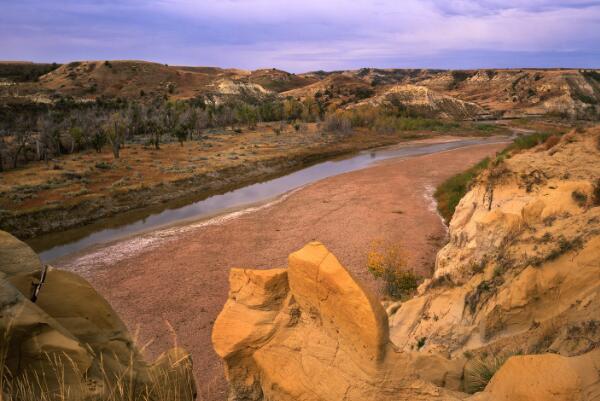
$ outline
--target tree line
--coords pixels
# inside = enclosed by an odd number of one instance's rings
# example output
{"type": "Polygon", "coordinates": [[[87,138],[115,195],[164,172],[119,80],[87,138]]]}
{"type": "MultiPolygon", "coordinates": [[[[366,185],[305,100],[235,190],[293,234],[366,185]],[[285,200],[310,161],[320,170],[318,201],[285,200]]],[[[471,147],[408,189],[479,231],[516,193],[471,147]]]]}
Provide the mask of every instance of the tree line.
{"type": "Polygon", "coordinates": [[[92,149],[100,153],[108,146],[117,160],[120,156],[120,150],[127,143],[142,143],[160,150],[161,142],[177,140],[181,143],[202,138],[206,128],[230,128],[241,133],[241,127],[253,129],[261,122],[284,122],[293,124],[297,131],[301,123],[321,122],[323,131],[341,134],[350,134],[355,128],[364,127],[385,133],[403,130],[436,128],[437,120],[423,118],[399,104],[372,106],[367,105],[350,109],[341,109],[328,105],[317,97],[301,100],[289,97],[285,99],[274,97],[254,102],[248,102],[237,99],[218,103],[199,98],[188,100],[170,101],[162,98],[144,103],[119,99],[109,101],[99,98],[94,102],[83,104],[62,100],[46,110],[0,114],[0,171],[34,160],[48,160],[57,156],[92,149]]]}
{"type": "Polygon", "coordinates": [[[93,149],[99,153],[108,145],[115,158],[119,158],[121,147],[128,142],[143,142],[159,150],[163,141],[177,140],[182,144],[186,141],[200,138],[203,130],[210,128],[230,128],[239,130],[242,125],[253,129],[261,122],[285,121],[290,122],[298,121],[311,122],[319,121],[324,115],[324,108],[314,101],[300,101],[292,98],[284,99],[272,98],[254,104],[233,100],[218,104],[200,99],[181,101],[156,100],[146,103],[131,101],[104,102],[100,100],[87,104],[58,105],[47,110],[33,112],[28,110],[18,113],[4,113],[0,119],[0,169],[16,168],[19,164],[34,160],[47,160],[58,155],[93,149]]]}

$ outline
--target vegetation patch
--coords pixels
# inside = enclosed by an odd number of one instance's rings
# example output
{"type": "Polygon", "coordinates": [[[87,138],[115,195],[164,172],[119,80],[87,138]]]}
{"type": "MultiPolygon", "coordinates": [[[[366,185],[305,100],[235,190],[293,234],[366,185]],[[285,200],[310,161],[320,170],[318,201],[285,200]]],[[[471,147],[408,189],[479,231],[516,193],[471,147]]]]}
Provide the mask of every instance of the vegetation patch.
{"type": "Polygon", "coordinates": [[[438,205],[438,209],[443,218],[448,222],[450,221],[458,204],[462,198],[467,193],[474,178],[478,176],[481,172],[487,168],[490,162],[490,158],[487,157],[466,171],[449,178],[438,187],[434,195],[438,205]]]}
{"type": "Polygon", "coordinates": [[[578,190],[576,190],[571,193],[573,201],[580,207],[585,207],[587,203],[588,199],[588,195],[578,190]]]}
{"type": "Polygon", "coordinates": [[[464,374],[464,385],[465,391],[472,394],[481,391],[483,391],[496,372],[502,367],[508,358],[515,354],[509,353],[502,355],[489,355],[473,358],[468,361],[465,367],[464,374]]]}
{"type": "Polygon", "coordinates": [[[383,280],[385,284],[384,288],[386,295],[394,299],[405,299],[413,295],[418,286],[420,279],[411,268],[408,267],[407,258],[403,249],[399,246],[375,241],[372,245],[367,260],[367,269],[375,278],[383,280]]]}

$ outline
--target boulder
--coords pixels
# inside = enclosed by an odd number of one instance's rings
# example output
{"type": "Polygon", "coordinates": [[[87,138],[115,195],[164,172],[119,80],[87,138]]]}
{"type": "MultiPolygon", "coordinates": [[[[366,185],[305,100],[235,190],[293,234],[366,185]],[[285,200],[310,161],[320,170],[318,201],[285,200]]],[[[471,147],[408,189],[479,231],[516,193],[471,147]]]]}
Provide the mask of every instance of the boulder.
{"type": "MultiPolygon", "coordinates": [[[[159,400],[175,399],[183,401],[195,399],[195,390],[190,355],[180,349],[174,349],[159,357],[153,365],[146,362],[124,324],[105,299],[99,295],[87,281],[73,273],[48,267],[43,269],[37,255],[27,246],[9,234],[0,231],[0,358],[3,362],[3,370],[11,378],[4,383],[10,399],[45,399],[53,394],[61,394],[60,401],[77,401],[102,399],[118,388],[129,389],[140,397],[147,396],[159,400]],[[32,299],[33,284],[41,285],[36,299],[32,299]]],[[[120,399],[129,399],[125,393],[120,399]]]]}
{"type": "Polygon", "coordinates": [[[230,385],[230,400],[451,400],[461,399],[456,393],[437,387],[432,383],[442,384],[458,389],[463,364],[448,360],[437,354],[419,354],[411,352],[399,352],[389,340],[387,317],[380,303],[365,289],[352,276],[322,244],[314,242],[290,255],[288,269],[258,270],[237,269],[231,270],[229,299],[214,324],[212,335],[214,348],[225,363],[226,375],[230,385]],[[420,372],[406,368],[412,365],[436,368],[420,372]]]}
{"type": "Polygon", "coordinates": [[[586,401],[597,400],[600,396],[600,349],[577,357],[565,357],[553,354],[517,356],[511,357],[493,377],[483,393],[473,397],[473,401],[586,401]]]}

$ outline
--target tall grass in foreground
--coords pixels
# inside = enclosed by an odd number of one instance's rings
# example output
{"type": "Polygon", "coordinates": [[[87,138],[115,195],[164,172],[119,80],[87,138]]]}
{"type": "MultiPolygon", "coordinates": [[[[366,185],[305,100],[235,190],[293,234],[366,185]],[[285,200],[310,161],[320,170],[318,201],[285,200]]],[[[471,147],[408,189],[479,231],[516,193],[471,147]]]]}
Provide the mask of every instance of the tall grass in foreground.
{"type": "Polygon", "coordinates": [[[504,364],[510,357],[521,354],[520,350],[512,350],[499,355],[485,355],[469,360],[465,366],[464,373],[464,391],[472,394],[484,390],[487,385],[495,374],[504,364]]]}
{"type": "Polygon", "coordinates": [[[98,356],[95,365],[91,370],[96,370],[93,376],[79,369],[77,364],[64,352],[42,353],[40,364],[44,369],[34,369],[15,375],[7,367],[11,331],[13,326],[10,321],[0,339],[0,401],[72,401],[76,400],[113,401],[190,401],[196,397],[196,389],[191,368],[191,361],[187,354],[181,356],[176,360],[168,358],[158,365],[139,370],[139,362],[136,362],[133,353],[129,356],[129,360],[119,369],[115,369],[114,361],[119,359],[115,354],[113,360],[105,359],[102,354],[98,356]]]}

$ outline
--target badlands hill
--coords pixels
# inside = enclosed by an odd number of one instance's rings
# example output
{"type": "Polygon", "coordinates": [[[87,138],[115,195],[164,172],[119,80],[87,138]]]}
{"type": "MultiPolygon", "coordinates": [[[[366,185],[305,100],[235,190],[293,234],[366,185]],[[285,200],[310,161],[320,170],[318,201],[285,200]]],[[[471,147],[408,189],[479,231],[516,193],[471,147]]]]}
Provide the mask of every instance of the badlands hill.
{"type": "Polygon", "coordinates": [[[35,65],[24,63],[3,63],[0,67],[0,95],[5,102],[16,96],[22,99],[54,99],[58,96],[71,96],[76,99],[89,100],[102,96],[144,100],[158,96],[179,99],[201,98],[218,102],[231,98],[255,102],[270,96],[296,98],[302,100],[313,99],[330,108],[355,107],[359,105],[398,102],[409,108],[426,111],[437,117],[471,119],[549,115],[583,119],[600,119],[600,70],[552,69],[495,69],[458,71],[417,69],[383,69],[365,68],[359,70],[295,74],[275,69],[264,69],[253,71],[207,67],[172,66],[142,61],[81,61],[58,66],[40,65],[32,74],[35,65]],[[28,73],[19,74],[20,69],[28,73]]]}
{"type": "Polygon", "coordinates": [[[591,401],[600,398],[600,128],[581,134],[573,132],[524,152],[500,156],[480,175],[457,208],[449,228],[449,242],[437,255],[434,277],[421,285],[415,298],[383,307],[374,295],[362,287],[323,245],[315,242],[290,255],[288,268],[268,270],[232,269],[229,298],[213,327],[212,339],[216,352],[223,358],[230,387],[230,400],[466,400],[481,401],[504,400],[591,401]]]}

